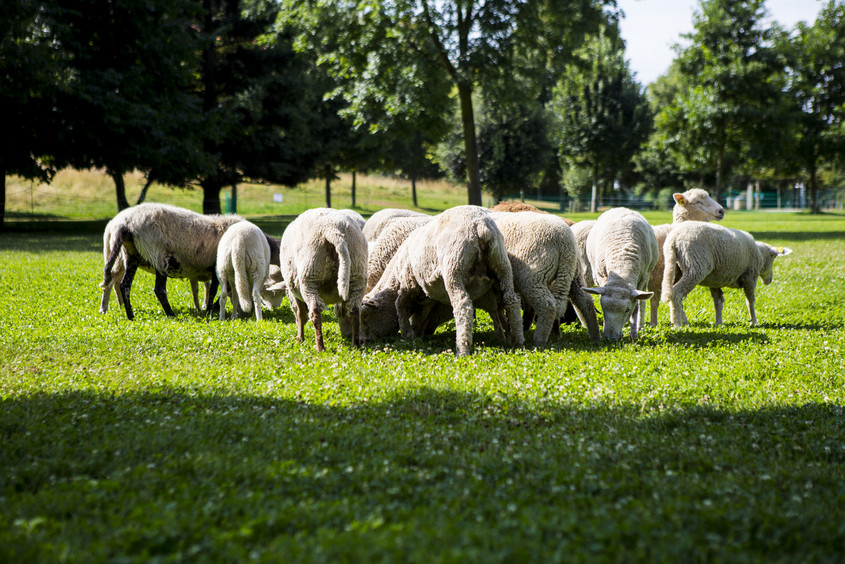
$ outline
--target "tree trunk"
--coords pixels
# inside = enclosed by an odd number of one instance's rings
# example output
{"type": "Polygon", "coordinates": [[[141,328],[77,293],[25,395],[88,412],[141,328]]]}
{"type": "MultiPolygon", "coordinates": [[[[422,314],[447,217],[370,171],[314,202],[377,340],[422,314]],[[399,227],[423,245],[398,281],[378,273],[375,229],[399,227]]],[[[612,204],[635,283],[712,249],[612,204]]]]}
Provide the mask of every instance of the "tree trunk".
{"type": "Polygon", "coordinates": [[[231,189],[231,209],[226,211],[229,213],[236,214],[237,212],[237,184],[232,184],[231,189]]]}
{"type": "Polygon", "coordinates": [[[327,208],[331,208],[331,181],[333,174],[330,166],[325,167],[325,204],[327,208]]]}
{"type": "Polygon", "coordinates": [[[148,177],[142,190],[137,200],[135,205],[141,204],[145,201],[148,190],[154,181],[153,177],[148,177]]]}
{"type": "Polygon", "coordinates": [[[814,163],[810,168],[810,205],[811,213],[815,214],[820,213],[818,198],[818,190],[817,167],[814,163]]]}
{"type": "Polygon", "coordinates": [[[118,211],[121,211],[130,207],[126,196],[124,179],[122,174],[114,172],[108,172],[115,184],[116,196],[118,211]]]}
{"type": "Polygon", "coordinates": [[[352,171],[352,175],[351,196],[351,207],[355,208],[356,202],[356,171],[352,171]]]}
{"type": "Polygon", "coordinates": [[[593,172],[593,176],[592,191],[590,209],[591,213],[595,213],[598,208],[598,167],[594,166],[593,172]]]}
{"type": "Polygon", "coordinates": [[[203,191],[203,214],[221,214],[220,197],[220,190],[222,189],[222,185],[217,179],[205,179],[201,184],[203,191]]]}
{"type": "Polygon", "coordinates": [[[713,199],[719,203],[721,196],[722,168],[724,150],[721,147],[718,152],[717,159],[716,168],[715,185],[713,199]]]}
{"type": "Polygon", "coordinates": [[[415,174],[411,174],[411,183],[412,203],[414,208],[418,207],[417,197],[416,182],[416,178],[415,174]]]}
{"type": "Polygon", "coordinates": [[[467,81],[460,81],[458,85],[465,150],[465,155],[467,175],[468,204],[482,206],[482,201],[477,143],[474,121],[474,113],[472,101],[472,85],[467,81]]]}

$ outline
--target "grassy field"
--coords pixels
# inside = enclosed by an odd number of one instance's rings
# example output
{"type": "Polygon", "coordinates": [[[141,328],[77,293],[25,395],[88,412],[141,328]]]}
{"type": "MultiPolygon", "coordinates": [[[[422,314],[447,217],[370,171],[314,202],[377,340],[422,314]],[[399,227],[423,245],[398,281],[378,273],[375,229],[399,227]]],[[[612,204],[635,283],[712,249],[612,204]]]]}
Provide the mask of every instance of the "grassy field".
{"type": "MultiPolygon", "coordinates": [[[[845,553],[845,216],[730,212],[723,224],[749,230],[760,240],[793,248],[794,254],[776,261],[774,284],[758,287],[758,327],[750,328],[741,291],[726,290],[725,327],[715,329],[709,292],[698,288],[685,303],[692,327],[674,330],[662,305],[659,328],[646,328],[637,342],[592,345],[580,327],[563,327],[561,339],[539,349],[510,350],[498,343],[488,317],[478,315],[474,356],[455,359],[453,323],[428,340],[388,340],[357,350],[342,340],[331,313],[325,313],[326,353],[316,354],[310,324],[306,343],[296,343],[293,317],[287,305],[266,314],[264,322],[209,320],[193,312],[187,281],[170,281],[169,290],[177,318],[166,318],[152,293],[153,277],[140,272],[133,290],[136,320],[129,323],[114,301],[107,315],[98,314],[103,245],[99,232],[11,233],[0,236],[0,562],[399,562],[594,562],[598,561],[739,562],[842,562],[845,553]]],[[[273,235],[280,235],[287,221],[275,214],[252,218],[273,235]]],[[[668,212],[646,214],[653,223],[669,221],[668,212]]]]}

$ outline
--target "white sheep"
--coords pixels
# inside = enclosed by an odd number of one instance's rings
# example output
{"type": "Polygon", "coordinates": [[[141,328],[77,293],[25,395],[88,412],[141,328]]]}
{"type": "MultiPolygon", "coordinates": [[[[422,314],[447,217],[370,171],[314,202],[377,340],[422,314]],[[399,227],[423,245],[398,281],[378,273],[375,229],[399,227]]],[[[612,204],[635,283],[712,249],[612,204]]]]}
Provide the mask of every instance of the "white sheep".
{"type": "Polygon", "coordinates": [[[270,246],[264,233],[255,225],[247,221],[241,221],[230,226],[220,239],[217,251],[216,270],[220,285],[219,315],[220,321],[225,319],[226,298],[231,294],[233,304],[232,319],[237,319],[239,311],[249,313],[254,307],[256,320],[262,320],[261,301],[261,290],[269,274],[270,258],[270,246]]]}
{"type": "MultiPolygon", "coordinates": [[[[119,255],[112,265],[110,278],[100,284],[102,295],[99,313],[107,313],[112,289],[117,297],[119,306],[123,308],[123,296],[118,285],[123,278],[126,269],[127,253],[122,248],[119,255]]],[[[113,218],[105,227],[103,239],[104,265],[108,260],[112,246],[116,228],[119,222],[113,218]]],[[[203,310],[199,302],[198,289],[198,281],[194,279],[189,279],[194,306],[199,313],[203,310]]],[[[210,281],[203,282],[205,289],[204,304],[209,302],[210,281]]],[[[154,270],[146,264],[140,264],[139,268],[154,274],[154,270]]]]}
{"type": "Polygon", "coordinates": [[[593,341],[599,341],[599,331],[593,300],[581,289],[584,284],[574,235],[565,220],[550,214],[525,211],[518,213],[496,212],[490,213],[503,235],[506,251],[511,264],[515,291],[521,296],[524,310],[529,311],[529,306],[536,314],[535,343],[541,345],[547,342],[555,320],[562,316],[571,300],[577,314],[593,341]]]}
{"type": "Polygon", "coordinates": [[[622,335],[622,328],[626,320],[630,318],[630,337],[636,339],[638,331],[644,323],[644,308],[642,302],[653,295],[646,290],[650,274],[657,260],[658,254],[656,238],[653,229],[640,213],[626,208],[613,208],[601,214],[587,236],[586,252],[594,280],[600,286],[584,289],[591,294],[599,295],[603,318],[603,336],[610,340],[619,340],[622,335]]]}
{"type": "Polygon", "coordinates": [[[129,320],[135,318],[130,299],[131,286],[137,269],[143,266],[155,272],[156,278],[154,292],[167,316],[175,315],[167,299],[166,286],[167,278],[185,278],[211,282],[210,297],[216,293],[217,280],[214,270],[218,242],[227,228],[244,219],[236,215],[204,215],[182,208],[165,204],[144,203],[119,212],[113,219],[111,245],[104,267],[102,288],[106,288],[112,281],[112,269],[122,252],[125,259],[125,273],[120,283],[126,315],[129,320]]]}
{"type": "Polygon", "coordinates": [[[284,231],[281,242],[281,272],[285,282],[289,302],[297,320],[298,340],[303,341],[306,314],[314,326],[317,350],[325,350],[322,330],[321,313],[327,304],[336,304],[335,311],[342,335],[351,337],[353,345],[358,345],[360,338],[360,310],[366,284],[367,242],[357,222],[341,211],[328,208],[317,208],[303,212],[284,231]]]}
{"type": "Polygon", "coordinates": [[[374,213],[366,222],[363,231],[367,241],[371,242],[377,239],[386,225],[390,220],[401,217],[424,216],[428,214],[412,210],[395,208],[385,208],[374,213]]]}
{"type": "Polygon", "coordinates": [[[669,304],[671,321],[676,327],[689,324],[682,304],[686,296],[698,285],[710,288],[716,314],[716,326],[721,325],[724,300],[722,287],[743,288],[752,326],[756,325],[755,294],[758,275],[765,285],[771,283],[773,276],[773,264],[776,257],[791,254],[791,250],[787,248],[775,248],[755,240],[749,233],[715,224],[700,222],[688,222],[675,225],[667,237],[664,246],[665,261],[662,300],[669,304]]]}
{"type": "Polygon", "coordinates": [[[353,210],[349,209],[341,209],[339,211],[345,214],[357,224],[359,228],[363,230],[366,223],[365,218],[359,213],[353,210]]]}
{"type": "Polygon", "coordinates": [[[578,254],[578,259],[582,269],[586,286],[595,286],[590,265],[586,252],[586,244],[588,235],[595,224],[597,220],[583,220],[575,223],[570,227],[575,237],[578,254]]]}
{"type": "Polygon", "coordinates": [[[724,218],[725,212],[724,208],[709,196],[707,192],[701,189],[692,189],[682,193],[672,194],[675,201],[673,212],[673,223],[654,226],[654,230],[658,245],[658,261],[650,276],[648,289],[654,293],[651,299],[650,323],[652,327],[657,327],[659,302],[661,297],[664,265],[663,244],[673,225],[687,221],[718,221],[724,218]]]}
{"type": "Polygon", "coordinates": [[[269,269],[268,276],[261,290],[262,303],[269,309],[273,309],[280,306],[284,297],[286,296],[287,285],[283,277],[279,266],[271,265],[269,269]]]}
{"type": "Polygon", "coordinates": [[[513,290],[513,273],[505,249],[503,236],[486,209],[475,206],[458,206],[445,211],[426,224],[414,230],[396,252],[378,283],[366,296],[362,308],[362,328],[365,338],[385,337],[399,329],[405,339],[427,332],[420,327],[430,327],[443,320],[445,310],[442,306],[450,307],[456,323],[456,353],[459,357],[472,351],[472,327],[476,300],[494,314],[494,322],[503,308],[507,318],[507,334],[502,336],[512,345],[522,346],[524,342],[519,309],[519,299],[513,290]],[[412,316],[418,316],[423,322],[415,328],[411,322],[412,316]]]}
{"type": "Polygon", "coordinates": [[[376,284],[381,277],[387,265],[400,246],[414,230],[432,220],[432,216],[421,215],[419,216],[406,216],[394,218],[384,223],[384,227],[376,240],[370,242],[369,249],[367,271],[368,278],[366,291],[369,292],[376,284]]]}

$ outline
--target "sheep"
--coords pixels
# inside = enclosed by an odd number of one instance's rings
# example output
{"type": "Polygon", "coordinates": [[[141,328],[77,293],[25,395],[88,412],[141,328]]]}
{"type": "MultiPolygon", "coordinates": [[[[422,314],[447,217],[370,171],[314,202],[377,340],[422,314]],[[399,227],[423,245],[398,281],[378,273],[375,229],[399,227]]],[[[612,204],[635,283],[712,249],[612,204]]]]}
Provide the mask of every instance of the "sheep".
{"type": "Polygon", "coordinates": [[[219,318],[225,320],[226,297],[231,293],[233,305],[232,319],[237,318],[239,311],[250,312],[254,306],[256,321],[262,321],[261,300],[261,290],[269,274],[270,258],[270,247],[264,232],[249,221],[241,221],[230,226],[220,239],[217,250],[216,271],[220,283],[219,318]]]}
{"type": "MultiPolygon", "coordinates": [[[[111,292],[113,288],[120,307],[123,307],[123,296],[118,285],[123,278],[126,268],[126,251],[121,249],[119,257],[114,262],[111,269],[111,277],[99,285],[102,290],[102,296],[99,312],[105,314],[108,310],[111,292]]],[[[106,226],[103,239],[104,263],[108,261],[116,228],[118,222],[113,218],[106,226]]],[[[198,281],[194,279],[189,279],[194,306],[198,312],[202,311],[198,296],[198,281]]],[[[205,290],[204,304],[209,301],[210,281],[204,282],[205,290]]],[[[149,266],[142,264],[138,268],[155,273],[149,266]]]]}
{"type": "MultiPolygon", "coordinates": [[[[113,219],[111,245],[104,269],[102,288],[106,289],[111,281],[113,264],[123,252],[125,259],[125,273],[120,284],[126,315],[129,320],[135,319],[130,300],[130,290],[137,269],[143,266],[155,272],[156,278],[154,292],[167,316],[175,315],[167,299],[166,286],[167,278],[187,278],[211,282],[210,297],[216,293],[217,280],[214,270],[217,246],[221,237],[228,227],[244,219],[236,215],[207,216],[185,209],[165,204],[144,203],[119,212],[113,219]]],[[[272,250],[275,242],[276,256],[278,262],[278,243],[267,237],[272,250]]],[[[205,307],[210,308],[209,299],[205,307]]]]}
{"type": "Polygon", "coordinates": [[[368,277],[366,291],[369,292],[376,284],[381,277],[388,263],[401,245],[414,230],[432,220],[432,216],[421,215],[419,216],[409,216],[394,218],[386,223],[378,238],[374,241],[370,242],[368,258],[367,273],[368,277]]]}
{"type": "Polygon", "coordinates": [[[526,211],[518,213],[494,212],[490,214],[503,235],[505,247],[512,267],[515,292],[521,296],[527,318],[529,308],[537,314],[534,342],[539,346],[547,342],[555,320],[563,314],[571,299],[579,318],[594,342],[599,340],[599,330],[594,306],[591,298],[581,288],[584,284],[583,277],[577,257],[575,238],[569,226],[560,218],[550,214],[526,211]]]}
{"type": "Polygon", "coordinates": [[[456,322],[456,356],[463,356],[471,353],[474,300],[496,315],[500,308],[504,308],[507,318],[507,340],[513,345],[522,347],[524,340],[519,313],[519,299],[513,290],[513,273],[505,249],[503,237],[487,210],[476,206],[458,206],[445,211],[426,224],[414,230],[396,252],[378,283],[365,297],[362,307],[362,329],[365,339],[384,337],[400,329],[403,338],[410,339],[443,320],[446,310],[442,306],[449,306],[456,322]],[[423,320],[416,328],[411,322],[412,314],[423,320]]]}
{"type": "Polygon", "coordinates": [[[386,208],[376,212],[367,220],[363,230],[366,240],[370,242],[374,241],[379,237],[387,222],[395,218],[401,217],[420,216],[425,216],[426,214],[412,210],[395,208],[386,208]]]}
{"type": "Polygon", "coordinates": [[[281,272],[286,284],[287,296],[297,321],[297,337],[300,342],[304,340],[304,329],[307,314],[314,326],[317,351],[325,351],[322,328],[321,313],[327,304],[336,304],[335,311],[342,334],[351,338],[354,347],[360,343],[360,309],[366,286],[367,242],[357,222],[341,211],[328,208],[315,208],[302,213],[284,231],[281,242],[281,272]]]}
{"type": "Polygon", "coordinates": [[[279,266],[271,265],[269,269],[268,275],[261,290],[261,296],[264,306],[269,309],[273,309],[280,306],[285,295],[286,295],[287,285],[284,280],[279,266]]]}
{"type": "Polygon", "coordinates": [[[722,287],[743,288],[752,326],[756,325],[755,292],[758,275],[767,286],[772,281],[774,260],[779,256],[785,256],[791,253],[791,249],[773,247],[757,241],[747,232],[710,223],[698,222],[688,222],[675,225],[667,237],[664,246],[665,261],[662,300],[669,304],[671,321],[676,327],[689,324],[682,305],[684,298],[698,285],[709,287],[713,299],[716,316],[715,326],[721,326],[724,301],[722,287]]]}
{"type": "MultiPolygon", "coordinates": [[[[528,211],[538,213],[548,214],[549,213],[534,206],[520,201],[501,201],[489,209],[493,212],[521,212],[528,211]]],[[[574,223],[573,221],[566,218],[560,218],[571,227],[574,223]]]]}
{"type": "Polygon", "coordinates": [[[360,229],[364,230],[363,229],[366,223],[365,218],[359,213],[353,210],[349,209],[342,209],[338,211],[340,211],[346,215],[356,223],[360,229]]]}
{"type": "Polygon", "coordinates": [[[658,243],[658,261],[650,276],[648,289],[654,293],[650,301],[650,325],[656,328],[658,320],[658,309],[661,296],[664,265],[663,244],[673,225],[687,221],[718,221],[724,218],[725,212],[724,208],[711,198],[707,192],[701,189],[692,189],[682,193],[676,193],[672,195],[676,203],[673,209],[673,223],[654,226],[655,235],[658,243]]]}
{"type": "Polygon", "coordinates": [[[586,252],[597,287],[585,288],[587,292],[600,296],[600,302],[603,314],[603,336],[610,340],[619,340],[622,335],[622,328],[626,320],[630,318],[630,335],[632,340],[637,338],[638,330],[644,323],[643,315],[644,309],[642,302],[654,294],[645,290],[658,256],[656,237],[653,229],[640,213],[626,208],[613,208],[601,214],[587,236],[586,252]]]}

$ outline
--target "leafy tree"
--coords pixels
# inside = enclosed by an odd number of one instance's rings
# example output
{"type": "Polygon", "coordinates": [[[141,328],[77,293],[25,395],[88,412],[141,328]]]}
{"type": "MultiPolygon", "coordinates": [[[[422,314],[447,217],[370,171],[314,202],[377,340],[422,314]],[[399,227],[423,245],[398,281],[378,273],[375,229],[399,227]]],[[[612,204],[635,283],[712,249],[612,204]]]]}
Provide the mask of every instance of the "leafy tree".
{"type": "Polygon", "coordinates": [[[17,174],[29,179],[49,180],[57,168],[50,154],[50,137],[55,131],[52,112],[56,97],[55,85],[61,69],[57,63],[55,47],[42,23],[45,9],[42,4],[25,0],[8,0],[0,4],[0,123],[4,124],[0,150],[0,231],[5,224],[5,189],[6,175],[17,174]]]}
{"type": "Polygon", "coordinates": [[[779,83],[777,77],[781,70],[778,54],[771,44],[778,29],[761,26],[765,13],[764,0],[703,0],[694,17],[694,31],[686,37],[692,41],[688,47],[680,50],[676,63],[683,84],[672,104],[664,108],[657,122],[664,134],[664,141],[687,172],[707,168],[715,172],[714,199],[720,198],[725,176],[725,164],[729,155],[759,156],[765,153],[766,137],[772,134],[776,109],[781,108],[779,83]]]}
{"type": "Polygon", "coordinates": [[[647,137],[651,126],[651,115],[641,86],[634,80],[623,57],[622,42],[611,34],[600,34],[582,52],[586,65],[569,65],[554,93],[552,107],[559,120],[557,140],[562,157],[573,161],[578,168],[585,167],[592,171],[593,185],[590,211],[596,211],[599,203],[600,179],[616,177],[630,166],[631,160],[647,137]]]}
{"type": "Polygon", "coordinates": [[[818,194],[819,172],[825,163],[833,163],[845,153],[845,130],[842,125],[845,114],[845,4],[840,0],[831,0],[821,11],[813,27],[800,22],[793,35],[780,43],[780,47],[787,55],[787,65],[789,81],[788,91],[793,101],[796,112],[794,144],[790,152],[796,162],[808,175],[810,193],[811,209],[815,214],[820,211],[818,194]]]}

